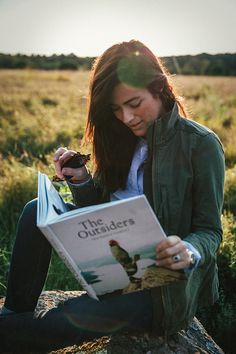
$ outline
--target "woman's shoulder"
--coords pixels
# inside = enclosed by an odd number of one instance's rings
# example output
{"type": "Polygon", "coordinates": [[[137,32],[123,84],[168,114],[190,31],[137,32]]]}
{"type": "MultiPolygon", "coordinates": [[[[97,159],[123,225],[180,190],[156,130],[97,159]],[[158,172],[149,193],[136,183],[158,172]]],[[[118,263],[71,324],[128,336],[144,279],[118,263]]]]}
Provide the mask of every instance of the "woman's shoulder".
{"type": "Polygon", "coordinates": [[[214,145],[222,150],[224,150],[223,145],[220,139],[216,133],[209,128],[191,119],[187,118],[179,117],[178,125],[177,125],[176,129],[181,133],[188,137],[187,140],[189,141],[193,141],[195,146],[210,146],[214,145]]]}
{"type": "Polygon", "coordinates": [[[187,133],[192,133],[197,134],[201,136],[212,135],[216,136],[216,135],[212,130],[205,126],[192,119],[188,118],[179,117],[179,121],[178,122],[177,129],[187,133]]]}

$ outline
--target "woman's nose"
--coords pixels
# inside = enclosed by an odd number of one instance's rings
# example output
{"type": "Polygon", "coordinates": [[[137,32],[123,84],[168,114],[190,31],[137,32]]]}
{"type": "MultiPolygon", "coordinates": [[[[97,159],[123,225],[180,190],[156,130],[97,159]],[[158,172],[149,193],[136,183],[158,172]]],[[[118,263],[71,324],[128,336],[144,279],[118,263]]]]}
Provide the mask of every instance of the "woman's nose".
{"type": "Polygon", "coordinates": [[[123,109],[122,115],[122,119],[123,123],[128,124],[132,121],[133,117],[134,117],[132,112],[128,109],[123,109]]]}

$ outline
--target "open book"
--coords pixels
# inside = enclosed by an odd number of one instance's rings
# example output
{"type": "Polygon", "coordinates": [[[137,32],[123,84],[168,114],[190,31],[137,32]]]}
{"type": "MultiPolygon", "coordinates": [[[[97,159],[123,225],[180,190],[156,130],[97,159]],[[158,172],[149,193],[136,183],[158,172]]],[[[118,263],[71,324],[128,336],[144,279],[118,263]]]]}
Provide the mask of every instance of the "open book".
{"type": "Polygon", "coordinates": [[[92,298],[96,299],[100,296],[109,293],[123,294],[129,292],[167,284],[171,281],[176,281],[182,278],[184,274],[155,266],[156,254],[155,249],[158,242],[166,236],[153,211],[144,195],[107,203],[71,210],[63,200],[46,175],[39,172],[38,179],[38,196],[37,225],[82,286],[92,298]]]}

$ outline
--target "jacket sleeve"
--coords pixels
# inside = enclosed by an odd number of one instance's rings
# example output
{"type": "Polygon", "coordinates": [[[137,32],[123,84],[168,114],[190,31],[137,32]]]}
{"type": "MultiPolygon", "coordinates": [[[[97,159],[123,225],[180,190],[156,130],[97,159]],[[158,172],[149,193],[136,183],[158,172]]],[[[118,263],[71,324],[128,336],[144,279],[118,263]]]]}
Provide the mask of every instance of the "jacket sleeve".
{"type": "Polygon", "coordinates": [[[216,253],[222,239],[221,212],[222,214],[224,186],[225,164],[224,154],[222,146],[216,135],[212,133],[200,137],[202,138],[193,154],[193,170],[194,174],[193,187],[193,202],[192,225],[192,231],[184,240],[192,244],[199,252],[201,256],[201,260],[200,265],[216,257],[216,253]]]}
{"type": "Polygon", "coordinates": [[[83,207],[91,205],[97,204],[102,201],[101,200],[101,192],[98,186],[94,181],[95,180],[91,177],[88,181],[80,184],[73,184],[69,182],[67,182],[68,185],[71,191],[74,203],[77,207],[83,207]]]}

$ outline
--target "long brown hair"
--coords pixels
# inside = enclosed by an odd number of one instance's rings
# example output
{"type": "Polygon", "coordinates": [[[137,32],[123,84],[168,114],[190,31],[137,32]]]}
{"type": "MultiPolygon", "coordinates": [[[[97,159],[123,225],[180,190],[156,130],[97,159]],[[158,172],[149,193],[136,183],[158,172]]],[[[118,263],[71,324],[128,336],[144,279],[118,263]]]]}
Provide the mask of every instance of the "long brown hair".
{"type": "Polygon", "coordinates": [[[126,182],[134,151],[138,138],[134,135],[132,131],[116,118],[110,106],[112,92],[115,86],[120,83],[125,83],[134,87],[141,87],[146,88],[154,95],[158,94],[166,111],[170,111],[176,101],[184,116],[186,116],[184,108],[174,91],[168,80],[167,74],[161,62],[141,41],[131,40],[132,41],[116,44],[106,50],[95,62],[91,73],[89,98],[88,115],[84,139],[84,143],[91,142],[93,146],[95,169],[95,173],[97,177],[104,189],[105,193],[114,191],[120,188],[125,188],[126,182]]]}

